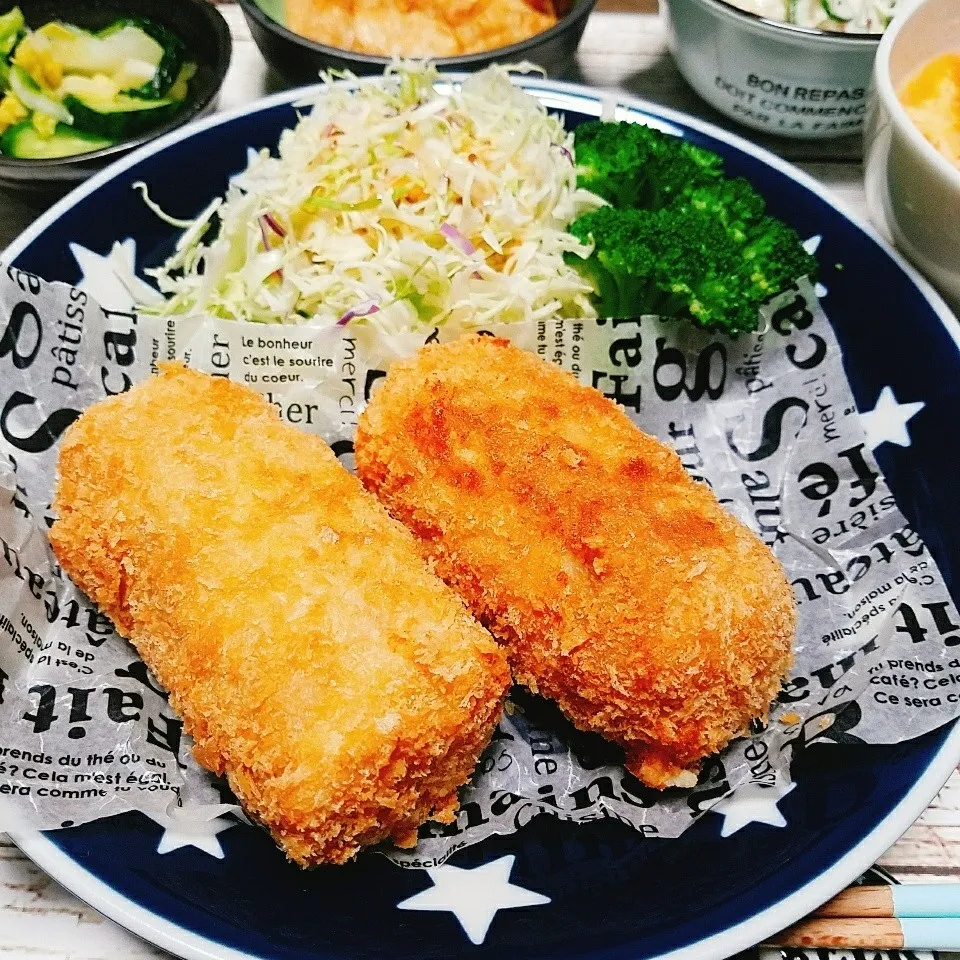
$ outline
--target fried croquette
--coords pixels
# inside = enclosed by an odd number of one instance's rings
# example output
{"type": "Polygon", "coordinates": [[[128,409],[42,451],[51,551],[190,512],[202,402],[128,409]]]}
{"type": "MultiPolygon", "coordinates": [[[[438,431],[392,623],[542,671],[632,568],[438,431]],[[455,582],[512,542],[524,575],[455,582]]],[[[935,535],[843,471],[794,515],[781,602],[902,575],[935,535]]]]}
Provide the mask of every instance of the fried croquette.
{"type": "Polygon", "coordinates": [[[243,386],[167,364],[158,377],[88,409],[63,437],[51,543],[63,568],[128,637],[162,684],[196,744],[194,754],[201,765],[227,779],[248,813],[268,828],[288,857],[302,866],[348,860],[363,846],[388,839],[410,847],[422,821],[453,819],[458,794],[493,732],[510,679],[505,654],[450,590],[426,568],[413,537],[342,467],[325,443],[281,422],[272,404],[243,386]]]}
{"type": "Polygon", "coordinates": [[[692,786],[700,762],[765,715],[791,662],[796,608],[780,563],[754,533],[724,510],[708,487],[689,478],[673,450],[639,430],[613,402],[556,367],[499,339],[476,336],[425,349],[390,368],[360,419],[356,440],[357,471],[365,486],[420,539],[426,559],[507,649],[515,681],[556,702],[577,728],[597,732],[625,747],[627,768],[650,787],[692,786]]]}

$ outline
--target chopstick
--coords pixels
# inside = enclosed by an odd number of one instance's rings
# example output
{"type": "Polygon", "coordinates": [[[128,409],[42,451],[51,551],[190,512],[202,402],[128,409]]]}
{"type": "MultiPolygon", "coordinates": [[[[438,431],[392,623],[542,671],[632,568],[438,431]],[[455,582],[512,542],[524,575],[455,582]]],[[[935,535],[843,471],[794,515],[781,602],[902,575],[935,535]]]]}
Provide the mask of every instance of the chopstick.
{"type": "Polygon", "coordinates": [[[914,884],[849,887],[811,913],[809,917],[884,918],[960,918],[960,883],[944,884],[914,884]]]}
{"type": "Polygon", "coordinates": [[[861,948],[953,951],[960,947],[960,918],[816,918],[802,921],[788,928],[769,940],[764,946],[801,948],[861,948]]]}
{"type": "Polygon", "coordinates": [[[894,886],[848,888],[805,918],[771,938],[766,945],[775,947],[860,948],[927,950],[955,950],[960,948],[960,884],[911,884],[894,886]]]}

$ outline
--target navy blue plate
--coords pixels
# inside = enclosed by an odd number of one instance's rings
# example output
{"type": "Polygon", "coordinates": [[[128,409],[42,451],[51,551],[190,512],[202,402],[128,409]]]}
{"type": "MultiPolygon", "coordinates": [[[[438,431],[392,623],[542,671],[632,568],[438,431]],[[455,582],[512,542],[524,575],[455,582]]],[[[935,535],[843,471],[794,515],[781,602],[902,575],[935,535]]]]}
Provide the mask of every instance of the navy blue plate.
{"type": "MultiPolygon", "coordinates": [[[[677,840],[654,840],[613,822],[574,826],[539,817],[515,834],[462,851],[438,871],[404,870],[368,852],[350,865],[303,872],[285,862],[265,833],[239,824],[189,844],[137,813],[53,833],[17,835],[19,846],[54,877],[104,913],[167,950],[192,958],[451,960],[455,957],[623,960],[670,956],[721,957],[757,942],[811,910],[865,870],[920,815],[960,759],[960,728],[953,726],[893,747],[810,747],[794,764],[795,787],[776,802],[723,815],[711,811],[677,840]]],[[[859,409],[873,409],[882,388],[890,385],[901,402],[924,401],[925,409],[910,422],[911,447],[883,444],[876,453],[901,508],[930,547],[953,594],[960,558],[960,516],[954,500],[960,486],[956,423],[960,402],[960,326],[928,286],[869,230],[819,195],[819,185],[776,158],[717,128],[637,101],[623,101],[617,115],[650,122],[721,153],[731,173],[748,177],[767,197],[771,211],[792,223],[804,237],[819,235],[825,310],[835,325],[859,409]]],[[[172,243],[173,231],[150,213],[130,184],[144,179],[157,203],[176,216],[192,216],[225,188],[229,175],[245,166],[249,147],[275,146],[281,130],[295,122],[295,90],[173,133],[98,175],[55,207],[7,250],[6,261],[50,279],[79,280],[71,242],[105,254],[116,239],[135,238],[139,268],[156,262],[172,243]]],[[[581,87],[538,80],[523,84],[573,124],[601,113],[600,97],[581,87]]]]}

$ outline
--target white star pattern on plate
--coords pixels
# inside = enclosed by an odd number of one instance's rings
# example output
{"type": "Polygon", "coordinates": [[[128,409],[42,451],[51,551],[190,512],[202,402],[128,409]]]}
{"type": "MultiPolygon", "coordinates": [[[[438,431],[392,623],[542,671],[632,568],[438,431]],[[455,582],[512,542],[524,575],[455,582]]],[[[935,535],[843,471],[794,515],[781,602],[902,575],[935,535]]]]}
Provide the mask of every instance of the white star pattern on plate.
{"type": "Polygon", "coordinates": [[[550,898],[510,883],[509,877],[516,857],[508,855],[473,869],[467,869],[446,865],[426,870],[435,885],[397,904],[399,910],[448,911],[454,913],[471,942],[476,945],[483,943],[492,921],[499,910],[527,906],[543,905],[550,902],[550,898]]]}
{"type": "Polygon", "coordinates": [[[159,292],[137,276],[135,271],[136,243],[131,237],[114,243],[109,253],[105,255],[98,254],[77,243],[70,243],[70,249],[81,271],[82,277],[76,286],[85,292],[106,309],[120,311],[132,310],[137,302],[162,302],[163,298],[159,292]]]}
{"type": "MultiPolygon", "coordinates": [[[[802,246],[808,254],[814,254],[819,247],[822,240],[822,235],[814,235],[803,242],[802,246]]],[[[819,298],[825,297],[828,293],[828,288],[818,281],[814,288],[815,295],[819,298]]]]}
{"type": "Polygon", "coordinates": [[[796,784],[792,782],[771,787],[755,783],[749,783],[741,787],[712,807],[711,811],[719,814],[725,818],[721,833],[721,837],[727,837],[737,832],[750,823],[760,823],[779,828],[786,826],[786,820],[778,808],[778,803],[795,788],[796,784]]]}
{"type": "Polygon", "coordinates": [[[911,440],[907,426],[908,421],[918,414],[925,406],[924,401],[899,403],[891,386],[884,386],[881,391],[874,410],[858,414],[870,449],[875,449],[886,441],[903,447],[911,446],[911,440]]]}
{"type": "Polygon", "coordinates": [[[176,812],[161,812],[145,811],[146,816],[153,820],[164,829],[156,852],[161,855],[189,846],[194,847],[218,859],[224,859],[224,852],[217,837],[219,833],[238,825],[238,821],[217,815],[220,811],[233,809],[228,805],[212,805],[207,813],[203,813],[196,809],[191,812],[189,808],[167,808],[176,812]],[[208,819],[199,819],[205,815],[208,819]]]}

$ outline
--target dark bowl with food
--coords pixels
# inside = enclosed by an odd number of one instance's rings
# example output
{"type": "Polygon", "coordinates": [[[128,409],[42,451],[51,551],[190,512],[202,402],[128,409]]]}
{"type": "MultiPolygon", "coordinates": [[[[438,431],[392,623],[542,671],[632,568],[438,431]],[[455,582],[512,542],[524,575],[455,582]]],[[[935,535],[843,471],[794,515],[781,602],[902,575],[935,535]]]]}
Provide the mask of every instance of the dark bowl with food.
{"type": "Polygon", "coordinates": [[[0,80],[5,91],[0,100],[0,187],[44,193],[61,194],[127,152],[212,110],[231,59],[231,40],[226,21],[207,0],[0,0],[0,80]],[[18,7],[25,21],[11,49],[3,49],[3,25],[18,7]],[[66,25],[62,35],[48,26],[52,22],[66,25]],[[18,101],[5,109],[2,100],[8,98],[18,101]],[[22,51],[24,33],[33,39],[22,51]],[[157,49],[157,63],[150,60],[157,49]]]}
{"type": "MultiPolygon", "coordinates": [[[[314,82],[322,70],[348,70],[357,75],[381,73],[392,61],[394,56],[358,51],[311,39],[288,26],[284,21],[285,0],[239,0],[253,37],[268,63],[289,82],[299,84],[314,82]]],[[[556,20],[546,29],[511,43],[473,52],[445,55],[426,49],[414,51],[406,49],[396,51],[399,55],[428,58],[442,70],[473,71],[495,63],[506,64],[528,62],[542,67],[550,76],[562,77],[572,72],[575,66],[575,55],[588,18],[597,0],[525,0],[533,11],[550,14],[556,20]]],[[[391,34],[384,18],[377,25],[381,36],[391,34]]],[[[322,7],[324,0],[313,0],[315,6],[322,7]]]]}

